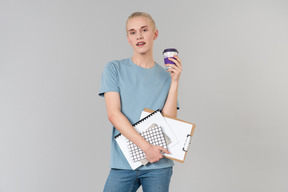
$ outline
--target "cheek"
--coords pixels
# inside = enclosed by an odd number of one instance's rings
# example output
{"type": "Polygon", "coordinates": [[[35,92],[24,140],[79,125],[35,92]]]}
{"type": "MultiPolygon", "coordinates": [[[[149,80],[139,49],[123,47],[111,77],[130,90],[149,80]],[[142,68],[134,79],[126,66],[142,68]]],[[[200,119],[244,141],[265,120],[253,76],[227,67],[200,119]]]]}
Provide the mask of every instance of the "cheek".
{"type": "Polygon", "coordinates": [[[154,34],[149,33],[147,36],[148,39],[154,40],[155,39],[154,34]]]}
{"type": "Polygon", "coordinates": [[[133,40],[129,37],[127,37],[128,42],[131,46],[133,43],[132,44],[133,40]]]}

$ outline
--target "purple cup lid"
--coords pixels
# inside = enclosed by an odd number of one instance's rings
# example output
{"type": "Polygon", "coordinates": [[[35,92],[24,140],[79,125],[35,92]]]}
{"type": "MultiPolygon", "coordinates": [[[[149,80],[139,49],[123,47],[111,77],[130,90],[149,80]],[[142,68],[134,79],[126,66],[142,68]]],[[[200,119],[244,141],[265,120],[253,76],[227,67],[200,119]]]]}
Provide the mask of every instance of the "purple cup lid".
{"type": "Polygon", "coordinates": [[[166,52],[177,52],[178,54],[178,50],[174,48],[168,48],[164,50],[163,53],[164,54],[166,52]]]}

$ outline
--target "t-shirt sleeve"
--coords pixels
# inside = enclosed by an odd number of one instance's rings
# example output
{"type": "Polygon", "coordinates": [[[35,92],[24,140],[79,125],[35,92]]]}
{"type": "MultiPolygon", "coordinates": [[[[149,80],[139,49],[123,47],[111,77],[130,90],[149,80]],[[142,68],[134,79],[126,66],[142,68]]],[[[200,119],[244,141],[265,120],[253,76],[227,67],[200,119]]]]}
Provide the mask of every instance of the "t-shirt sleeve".
{"type": "Polygon", "coordinates": [[[104,93],[109,92],[118,92],[119,94],[120,90],[119,91],[118,73],[116,67],[111,61],[110,63],[106,64],[106,65],[102,74],[101,79],[101,83],[100,87],[99,96],[104,96],[104,93]]]}

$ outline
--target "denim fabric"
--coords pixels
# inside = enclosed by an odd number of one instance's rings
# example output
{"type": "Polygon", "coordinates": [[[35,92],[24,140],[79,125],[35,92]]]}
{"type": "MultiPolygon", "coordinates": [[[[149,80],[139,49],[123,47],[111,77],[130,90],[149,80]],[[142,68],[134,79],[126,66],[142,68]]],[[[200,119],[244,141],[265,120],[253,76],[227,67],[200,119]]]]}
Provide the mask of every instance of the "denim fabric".
{"type": "Polygon", "coordinates": [[[147,170],[133,170],[111,169],[107,180],[104,188],[104,192],[136,192],[138,188],[142,185],[143,192],[168,192],[169,190],[170,181],[173,171],[173,167],[168,167],[170,168],[155,169],[147,170]]]}

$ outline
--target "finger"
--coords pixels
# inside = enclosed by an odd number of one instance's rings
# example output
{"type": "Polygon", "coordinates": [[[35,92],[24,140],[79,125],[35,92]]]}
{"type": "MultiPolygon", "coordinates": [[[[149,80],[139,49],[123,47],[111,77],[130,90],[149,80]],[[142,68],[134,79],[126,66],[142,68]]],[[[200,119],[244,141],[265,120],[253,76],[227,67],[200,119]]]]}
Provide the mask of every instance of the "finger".
{"type": "Polygon", "coordinates": [[[173,72],[177,71],[181,72],[183,70],[177,66],[176,66],[172,64],[167,64],[166,67],[171,67],[167,69],[168,72],[173,71],[173,72]]]}
{"type": "Polygon", "coordinates": [[[159,160],[163,158],[163,157],[162,153],[161,156],[158,157],[148,162],[153,163],[160,161],[159,160]]]}
{"type": "Polygon", "coordinates": [[[159,146],[161,151],[167,154],[170,154],[170,152],[166,149],[163,147],[159,146]]]}
{"type": "Polygon", "coordinates": [[[181,60],[178,55],[173,55],[175,56],[168,58],[171,59],[169,58],[176,60],[177,60],[177,62],[181,65],[182,65],[181,60]]]}
{"type": "Polygon", "coordinates": [[[172,57],[170,57],[167,59],[175,63],[175,65],[179,65],[179,64],[178,60],[177,60],[172,57]]]}
{"type": "Polygon", "coordinates": [[[171,74],[180,74],[180,72],[174,69],[170,68],[170,69],[166,71],[169,72],[171,74]]]}
{"type": "Polygon", "coordinates": [[[170,60],[175,63],[175,65],[181,69],[182,69],[182,67],[181,63],[177,60],[173,58],[167,58],[170,60]]]}
{"type": "Polygon", "coordinates": [[[167,67],[173,68],[178,69],[176,68],[180,69],[180,67],[174,64],[165,64],[166,68],[167,67]]]}
{"type": "Polygon", "coordinates": [[[178,61],[181,65],[181,60],[178,55],[174,55],[174,56],[178,61]]]}

